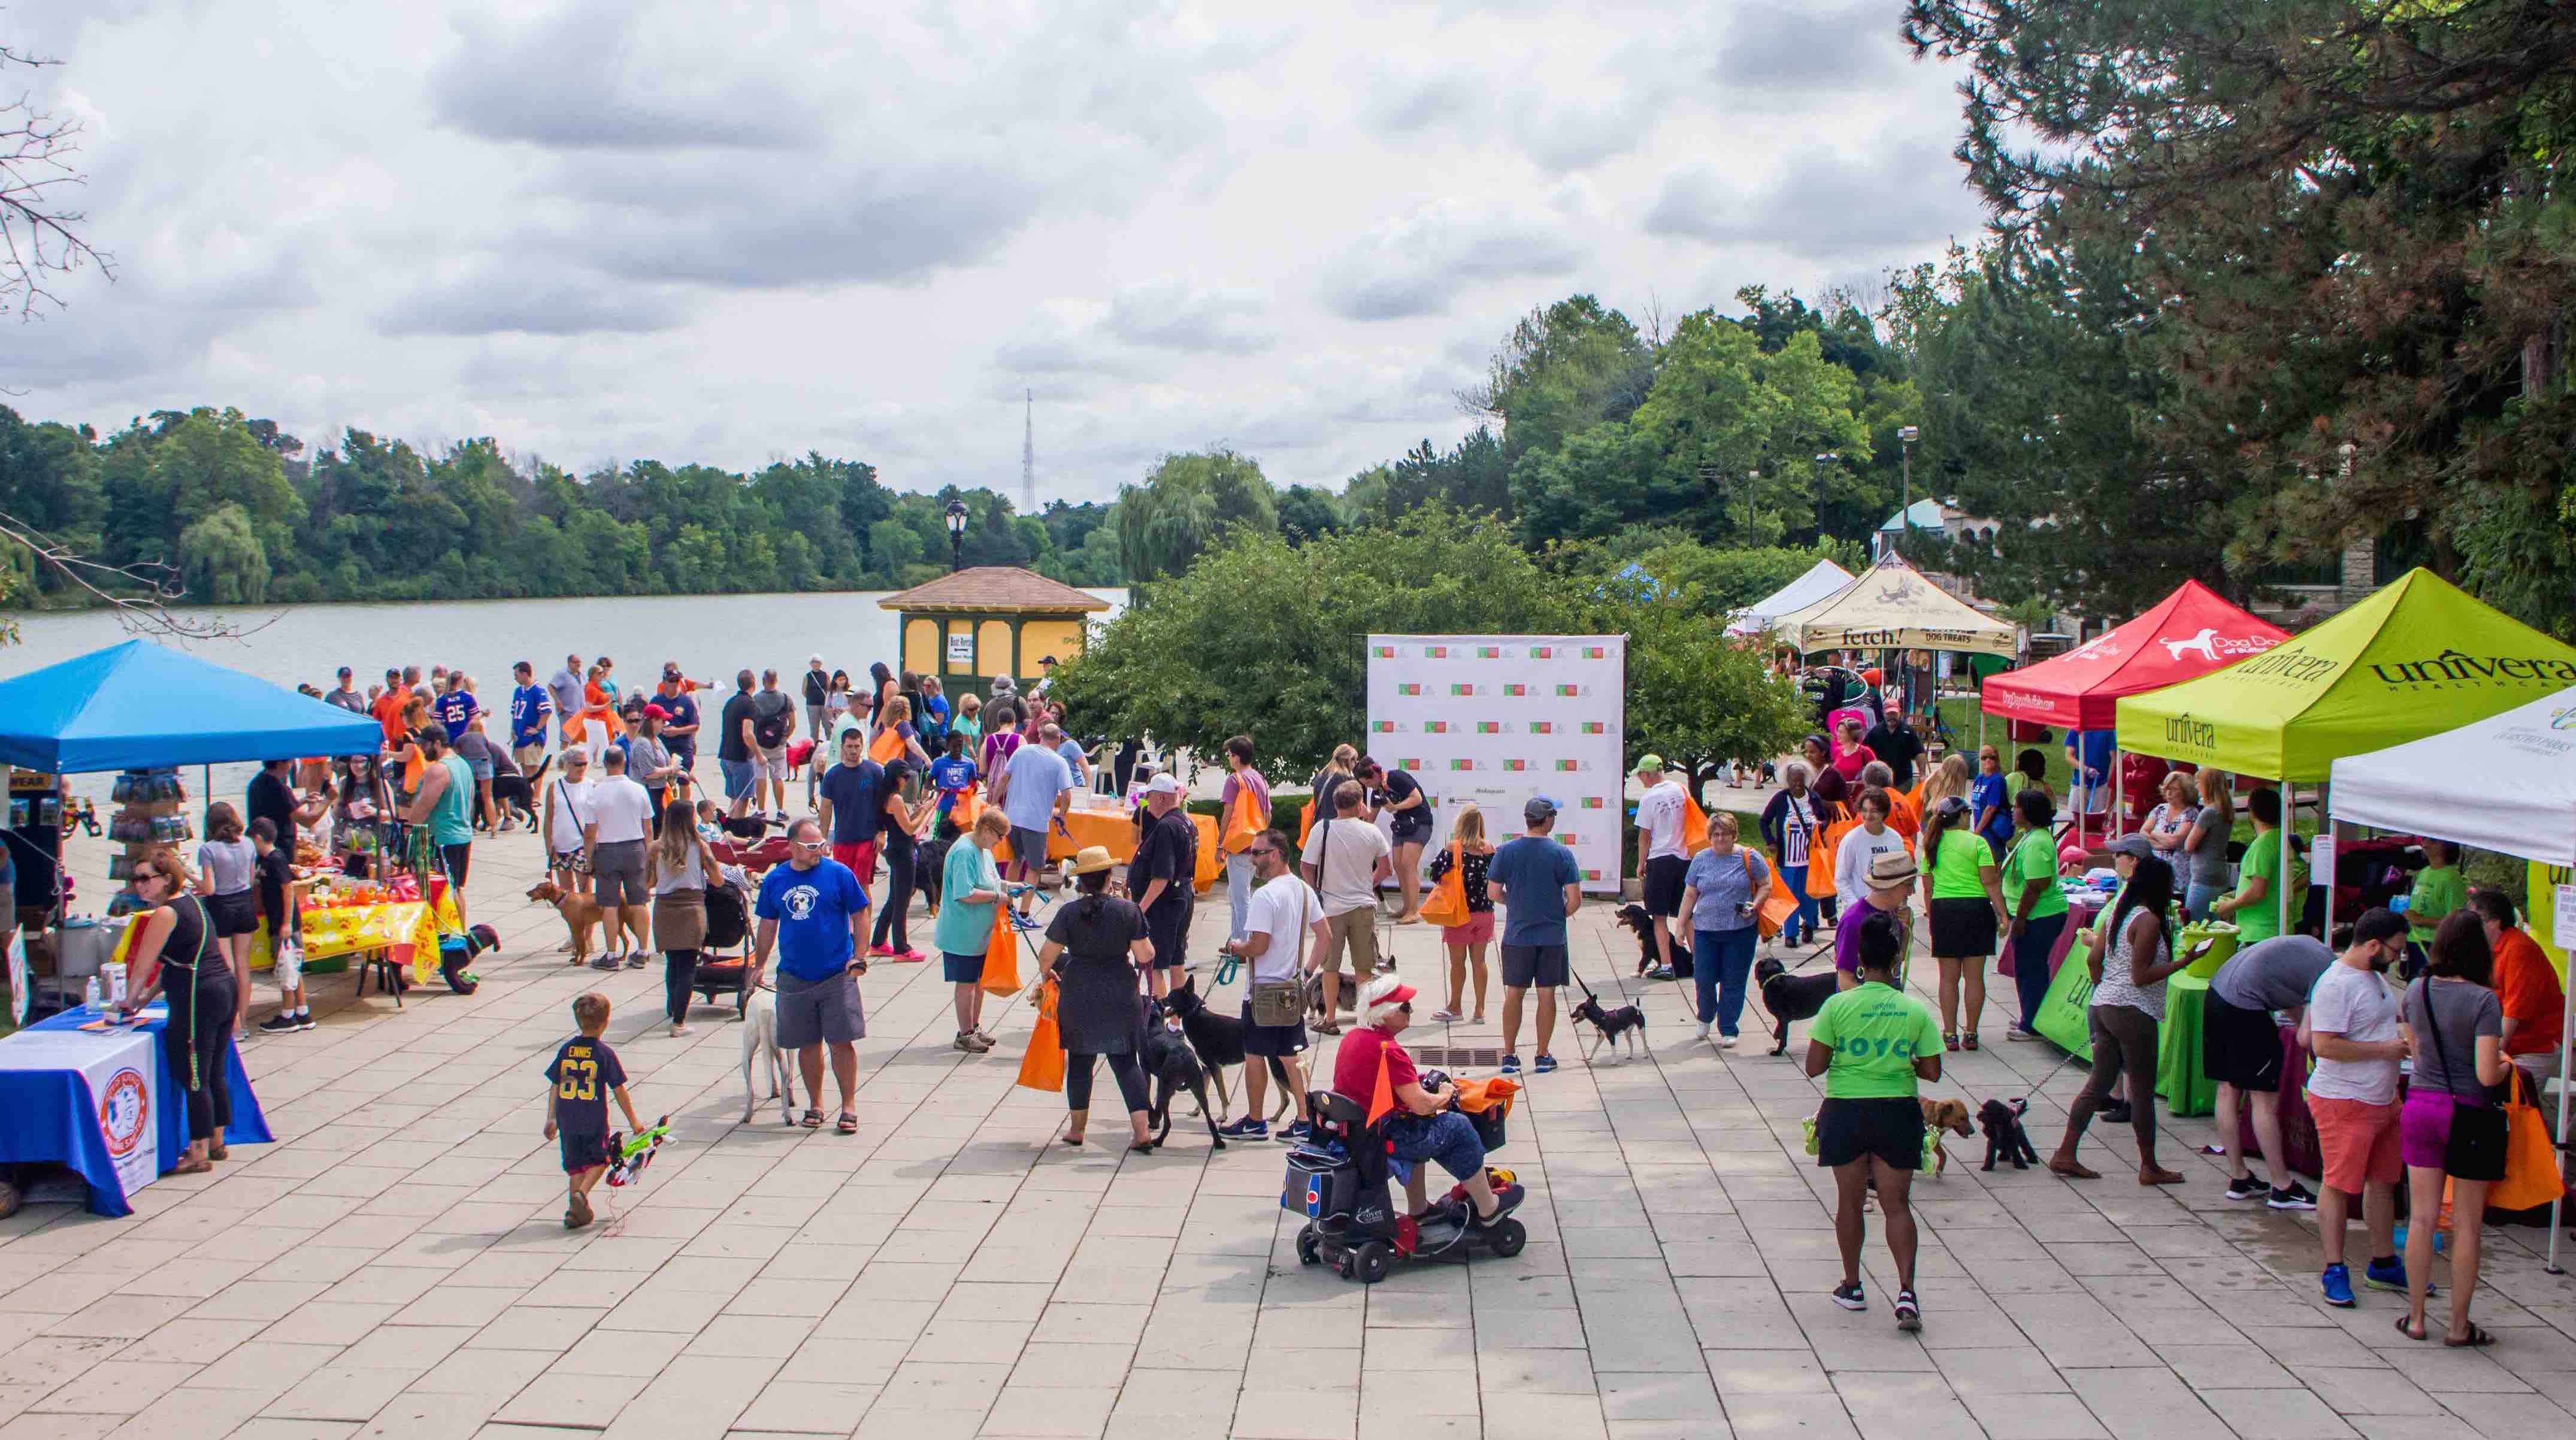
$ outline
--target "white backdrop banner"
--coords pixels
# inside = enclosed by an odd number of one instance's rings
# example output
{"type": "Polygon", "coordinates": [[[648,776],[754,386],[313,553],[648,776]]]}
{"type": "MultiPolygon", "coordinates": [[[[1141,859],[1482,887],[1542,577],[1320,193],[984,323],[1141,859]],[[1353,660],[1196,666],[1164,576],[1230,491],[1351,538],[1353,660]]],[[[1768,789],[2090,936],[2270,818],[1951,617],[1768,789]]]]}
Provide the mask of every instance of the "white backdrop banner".
{"type": "Polygon", "coordinates": [[[1372,635],[1367,638],[1368,752],[1386,766],[1407,770],[1423,785],[1435,809],[1434,849],[1445,844],[1457,805],[1472,801],[1485,814],[1489,838],[1498,844],[1522,831],[1522,805],[1533,795],[1546,795],[1561,804],[1556,836],[1574,851],[1588,892],[1618,890],[1624,818],[1624,636],[1372,635]]]}

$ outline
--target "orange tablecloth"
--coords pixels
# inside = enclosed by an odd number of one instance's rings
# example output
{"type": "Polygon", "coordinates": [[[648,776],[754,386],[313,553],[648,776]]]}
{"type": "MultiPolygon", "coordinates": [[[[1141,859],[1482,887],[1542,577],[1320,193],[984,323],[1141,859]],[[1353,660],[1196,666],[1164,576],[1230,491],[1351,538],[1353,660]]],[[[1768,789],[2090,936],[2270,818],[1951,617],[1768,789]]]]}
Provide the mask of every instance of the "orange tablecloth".
{"type": "MultiPolygon", "coordinates": [[[[1049,831],[1048,856],[1050,860],[1070,858],[1082,847],[1097,845],[1107,850],[1113,859],[1123,863],[1133,860],[1136,838],[1132,818],[1127,812],[1075,809],[1065,817],[1065,831],[1049,831]]],[[[1218,836],[1215,817],[1193,813],[1192,820],[1199,835],[1199,853],[1194,889],[1205,892],[1224,871],[1217,849],[1218,836]]],[[[1013,859],[1007,839],[993,850],[997,865],[1013,859]]]]}

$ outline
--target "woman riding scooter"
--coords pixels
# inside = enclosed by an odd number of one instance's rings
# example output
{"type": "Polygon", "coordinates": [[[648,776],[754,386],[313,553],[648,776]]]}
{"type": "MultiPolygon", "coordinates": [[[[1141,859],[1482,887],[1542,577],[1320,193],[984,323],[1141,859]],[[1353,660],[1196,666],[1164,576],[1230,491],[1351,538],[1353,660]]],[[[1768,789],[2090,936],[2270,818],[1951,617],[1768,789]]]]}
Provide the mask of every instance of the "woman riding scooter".
{"type": "Polygon", "coordinates": [[[1390,971],[1372,979],[1360,996],[1360,1023],[1339,1045],[1333,1091],[1365,1108],[1372,1104],[1383,1071],[1397,1112],[1385,1122],[1393,1158],[1414,1166],[1406,1184],[1408,1213],[1419,1217],[1427,1210],[1424,1161],[1435,1161],[1464,1186],[1475,1208],[1475,1225],[1489,1227],[1516,1208],[1524,1198],[1524,1187],[1515,1182],[1497,1190],[1488,1183],[1484,1147],[1470,1118],[1455,1109],[1456,1085],[1442,1082],[1435,1091],[1423,1087],[1415,1061],[1395,1039],[1411,1022],[1416,990],[1390,971]]]}

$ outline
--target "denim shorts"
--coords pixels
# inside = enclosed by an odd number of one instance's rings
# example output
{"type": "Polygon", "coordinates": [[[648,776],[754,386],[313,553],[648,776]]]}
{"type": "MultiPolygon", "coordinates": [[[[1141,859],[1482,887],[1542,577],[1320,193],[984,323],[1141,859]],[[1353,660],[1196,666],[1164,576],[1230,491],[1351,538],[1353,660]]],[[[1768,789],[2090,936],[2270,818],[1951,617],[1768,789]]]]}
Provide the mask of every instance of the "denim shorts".
{"type": "Polygon", "coordinates": [[[1464,1180],[1481,1171],[1486,1152],[1473,1123],[1465,1114],[1453,1110],[1434,1116],[1404,1114],[1390,1118],[1386,1126],[1394,1157],[1410,1163],[1435,1162],[1455,1179],[1464,1180]]]}
{"type": "Polygon", "coordinates": [[[729,801],[737,800],[750,793],[757,779],[757,770],[751,762],[719,759],[719,765],[726,795],[729,801]]]}

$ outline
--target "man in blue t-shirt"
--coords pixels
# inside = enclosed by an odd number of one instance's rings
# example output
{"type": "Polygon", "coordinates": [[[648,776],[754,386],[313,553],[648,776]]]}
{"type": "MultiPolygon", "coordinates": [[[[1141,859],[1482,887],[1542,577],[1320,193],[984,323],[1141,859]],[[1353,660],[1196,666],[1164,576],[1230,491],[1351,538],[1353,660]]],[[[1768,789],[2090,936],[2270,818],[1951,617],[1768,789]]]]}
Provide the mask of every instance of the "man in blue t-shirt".
{"type": "Polygon", "coordinates": [[[1551,798],[1536,795],[1524,805],[1525,834],[1500,846],[1488,864],[1488,890],[1493,902],[1506,907],[1501,949],[1504,986],[1502,1072],[1515,1075],[1521,1069],[1515,1050],[1525,994],[1538,986],[1535,1070],[1544,1074],[1557,1068],[1549,1048],[1555,1022],[1555,990],[1571,982],[1566,923],[1580,904],[1580,869],[1571,850],[1551,836],[1559,806],[1551,798]]]}
{"type": "Polygon", "coordinates": [[[813,818],[800,818],[789,827],[790,859],[764,876],[753,910],[759,922],[747,984],[757,985],[775,948],[778,958],[776,1009],[778,1045],[797,1052],[799,1070],[813,1103],[802,1117],[804,1128],[819,1128],[824,1051],[828,1045],[840,1099],[839,1134],[855,1134],[856,1040],[865,1037],[864,1019],[856,977],[867,969],[862,953],[870,904],[864,888],[850,869],[827,857],[823,830],[813,818]]]}
{"type": "Polygon", "coordinates": [[[682,675],[675,663],[666,663],[654,701],[663,707],[668,717],[663,724],[662,738],[684,773],[693,775],[697,741],[702,719],[699,705],[692,692],[702,687],[682,675]]]}
{"type": "Polygon", "coordinates": [[[2111,795],[2109,770],[2115,745],[2114,732],[2108,729],[2070,731],[2064,751],[2072,772],[2070,779],[2070,809],[2083,814],[2101,813],[2108,809],[2111,795]]]}
{"type": "Polygon", "coordinates": [[[885,774],[880,764],[867,758],[865,739],[855,728],[842,734],[839,759],[818,783],[818,815],[830,843],[832,858],[856,875],[863,886],[872,881],[882,820],[885,774]]]}
{"type": "Polygon", "coordinates": [[[447,679],[445,691],[436,698],[433,708],[451,743],[461,739],[469,725],[479,712],[479,705],[474,695],[464,688],[463,672],[452,672],[447,679]]]}
{"type": "Polygon", "coordinates": [[[513,756],[531,774],[545,755],[546,718],[554,712],[548,688],[534,682],[532,665],[523,659],[513,666],[514,684],[511,703],[511,744],[513,756]]]}

